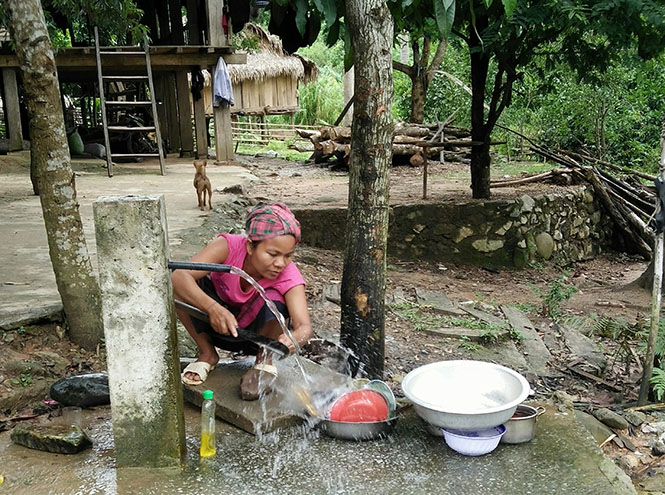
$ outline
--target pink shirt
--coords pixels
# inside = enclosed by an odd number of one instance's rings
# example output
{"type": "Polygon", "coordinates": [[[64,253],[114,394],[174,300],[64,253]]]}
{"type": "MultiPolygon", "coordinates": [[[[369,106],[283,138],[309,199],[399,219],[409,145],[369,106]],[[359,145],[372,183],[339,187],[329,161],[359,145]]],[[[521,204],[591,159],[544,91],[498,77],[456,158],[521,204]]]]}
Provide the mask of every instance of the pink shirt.
{"type": "MultiPolygon", "coordinates": [[[[238,325],[243,328],[248,326],[256,317],[264,302],[255,289],[251,287],[246,291],[242,290],[240,283],[242,277],[230,273],[210,272],[210,278],[217,293],[221,299],[231,306],[241,308],[241,312],[237,317],[238,325]]],[[[271,280],[263,278],[257,281],[264,289],[269,298],[285,304],[284,294],[294,287],[300,285],[305,285],[304,279],[295,264],[291,262],[284,269],[275,280],[271,280]]],[[[243,235],[227,234],[219,234],[227,239],[229,253],[223,264],[231,265],[242,269],[247,254],[246,247],[247,238],[243,235]]]]}

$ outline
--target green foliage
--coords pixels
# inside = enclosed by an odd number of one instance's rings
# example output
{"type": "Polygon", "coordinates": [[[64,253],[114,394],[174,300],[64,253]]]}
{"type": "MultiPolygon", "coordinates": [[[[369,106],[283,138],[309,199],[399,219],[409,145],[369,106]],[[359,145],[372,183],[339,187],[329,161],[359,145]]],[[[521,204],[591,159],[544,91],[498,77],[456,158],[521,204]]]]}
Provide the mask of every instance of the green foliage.
{"type": "Polygon", "coordinates": [[[264,144],[238,143],[237,153],[250,155],[265,154],[267,150],[271,150],[277,153],[277,157],[292,161],[297,161],[302,162],[309,158],[312,153],[304,153],[289,149],[288,147],[289,143],[284,141],[271,140],[264,144]]]}
{"type": "Polygon", "coordinates": [[[331,125],[337,119],[343,108],[343,78],[341,74],[328,67],[321,67],[319,76],[316,81],[304,86],[300,86],[299,99],[299,105],[302,111],[296,115],[295,120],[297,124],[318,125],[331,125]]]}
{"type": "Polygon", "coordinates": [[[84,41],[92,45],[95,37],[91,26],[97,26],[100,33],[100,43],[109,45],[138,44],[143,42],[144,36],[147,32],[147,27],[140,23],[143,11],[137,7],[135,0],[45,0],[43,6],[50,33],[55,47],[55,41],[67,43],[59,46],[71,46],[71,40],[56,28],[56,18],[64,17],[71,26],[77,41],[84,41]]]}
{"type": "Polygon", "coordinates": [[[560,306],[564,302],[570,299],[577,289],[574,285],[567,283],[569,270],[553,281],[545,294],[538,288],[532,285],[532,288],[542,300],[542,312],[554,321],[558,321],[562,314],[560,306]]]}
{"type": "Polygon", "coordinates": [[[652,376],[649,381],[652,385],[652,388],[656,396],[657,400],[662,401],[665,397],[665,370],[657,367],[654,367],[652,376]]]}

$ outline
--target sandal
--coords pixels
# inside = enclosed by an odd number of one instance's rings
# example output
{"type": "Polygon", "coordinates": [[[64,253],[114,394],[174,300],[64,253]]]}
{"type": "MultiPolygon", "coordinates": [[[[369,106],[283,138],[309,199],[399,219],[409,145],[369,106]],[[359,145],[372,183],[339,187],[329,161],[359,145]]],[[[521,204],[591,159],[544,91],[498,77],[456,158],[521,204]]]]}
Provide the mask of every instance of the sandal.
{"type": "Polygon", "coordinates": [[[182,382],[187,385],[195,386],[204,383],[208,376],[209,372],[215,369],[215,365],[211,365],[211,364],[204,361],[197,361],[189,364],[187,366],[184,370],[181,375],[182,382]],[[200,380],[193,380],[186,377],[185,376],[186,373],[193,373],[199,376],[200,380]]]}
{"type": "Polygon", "coordinates": [[[265,395],[269,394],[272,390],[271,386],[277,377],[277,370],[275,366],[271,364],[260,363],[257,364],[243,375],[240,385],[240,391],[242,399],[248,401],[256,400],[265,395]]]}

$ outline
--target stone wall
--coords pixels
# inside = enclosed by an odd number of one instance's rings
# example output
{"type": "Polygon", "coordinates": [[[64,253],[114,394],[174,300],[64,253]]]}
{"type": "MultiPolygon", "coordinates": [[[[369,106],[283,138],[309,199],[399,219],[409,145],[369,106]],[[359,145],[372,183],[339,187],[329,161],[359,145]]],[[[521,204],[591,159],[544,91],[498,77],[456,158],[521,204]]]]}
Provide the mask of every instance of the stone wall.
{"type": "MultiPolygon", "coordinates": [[[[389,255],[403,259],[415,259],[501,267],[523,267],[530,262],[539,259],[550,259],[565,263],[593,258],[611,243],[613,225],[608,216],[603,213],[591,187],[582,186],[560,193],[533,197],[525,195],[515,200],[479,201],[475,200],[464,204],[423,204],[395,206],[391,209],[388,245],[389,255]]],[[[303,226],[303,242],[318,247],[343,250],[346,222],[346,209],[311,210],[303,209],[294,212],[303,226]]]]}

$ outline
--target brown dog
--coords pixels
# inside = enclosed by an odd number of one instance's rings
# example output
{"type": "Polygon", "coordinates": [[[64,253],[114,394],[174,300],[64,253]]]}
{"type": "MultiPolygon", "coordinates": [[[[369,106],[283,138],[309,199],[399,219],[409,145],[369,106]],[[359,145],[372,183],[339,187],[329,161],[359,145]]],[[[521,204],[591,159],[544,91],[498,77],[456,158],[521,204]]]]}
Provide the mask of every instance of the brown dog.
{"type": "Polygon", "coordinates": [[[206,191],[208,198],[208,205],[210,210],[212,209],[211,200],[211,183],[206,174],[206,170],[207,160],[196,160],[192,163],[196,169],[196,171],[193,183],[197,192],[198,204],[201,211],[203,211],[206,204],[206,191]]]}

